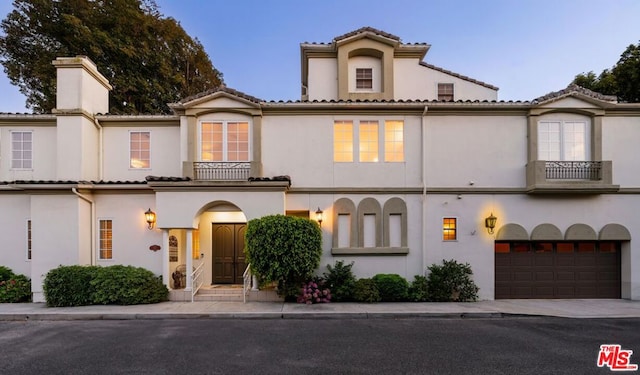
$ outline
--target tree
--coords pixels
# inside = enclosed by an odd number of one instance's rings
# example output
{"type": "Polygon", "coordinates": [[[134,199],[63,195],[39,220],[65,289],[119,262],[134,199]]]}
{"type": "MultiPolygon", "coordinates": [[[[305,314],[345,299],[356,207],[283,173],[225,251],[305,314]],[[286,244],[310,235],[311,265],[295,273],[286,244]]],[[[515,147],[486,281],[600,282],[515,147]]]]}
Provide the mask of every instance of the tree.
{"type": "Polygon", "coordinates": [[[167,104],[222,84],[222,74],[214,68],[201,43],[189,36],[174,18],[163,18],[154,0],[13,0],[14,9],[0,24],[4,34],[0,36],[0,61],[12,84],[16,85],[27,98],[27,106],[37,113],[46,113],[55,108],[56,82],[56,72],[51,63],[56,57],[82,55],[88,56],[113,86],[110,96],[110,112],[127,114],[146,113],[170,113],[167,104]]]}
{"type": "Polygon", "coordinates": [[[573,83],[591,90],[604,94],[618,96],[619,100],[627,102],[640,102],[640,42],[636,45],[629,45],[623,53],[615,66],[610,69],[605,69],[597,78],[593,71],[586,73],[578,74],[573,81],[573,83]]]}

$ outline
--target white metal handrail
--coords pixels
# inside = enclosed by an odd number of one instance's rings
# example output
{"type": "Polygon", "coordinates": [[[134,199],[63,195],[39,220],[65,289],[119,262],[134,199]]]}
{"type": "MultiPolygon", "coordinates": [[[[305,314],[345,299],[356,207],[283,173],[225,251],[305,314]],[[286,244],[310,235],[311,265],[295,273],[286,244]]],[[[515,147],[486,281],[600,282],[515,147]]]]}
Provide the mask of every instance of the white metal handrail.
{"type": "Polygon", "coordinates": [[[203,273],[203,268],[204,262],[202,262],[195,268],[191,275],[192,281],[192,292],[191,302],[194,302],[194,297],[195,295],[203,284],[204,282],[202,277],[203,273]]]}
{"type": "Polygon", "coordinates": [[[246,298],[247,294],[251,288],[251,279],[252,277],[250,269],[250,264],[248,264],[243,274],[243,303],[246,303],[246,298]]]}

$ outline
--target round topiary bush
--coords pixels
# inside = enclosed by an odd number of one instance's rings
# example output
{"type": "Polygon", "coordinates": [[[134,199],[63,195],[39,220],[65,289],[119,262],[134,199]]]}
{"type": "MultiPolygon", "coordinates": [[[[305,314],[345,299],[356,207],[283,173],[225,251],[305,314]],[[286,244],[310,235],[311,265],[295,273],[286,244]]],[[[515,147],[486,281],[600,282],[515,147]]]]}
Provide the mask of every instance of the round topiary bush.
{"type": "Polygon", "coordinates": [[[50,270],[47,274],[44,281],[43,288],[47,306],[54,307],[77,306],[88,305],[92,304],[92,300],[93,288],[91,283],[96,271],[100,267],[94,266],[87,266],[74,265],[70,266],[63,266],[50,270]]]}
{"type": "Polygon", "coordinates": [[[384,302],[389,302],[406,301],[408,297],[408,292],[409,284],[402,276],[395,274],[377,274],[372,279],[375,283],[380,295],[381,300],[384,302]]]}
{"type": "Polygon", "coordinates": [[[251,272],[259,276],[262,283],[278,282],[278,293],[293,300],[303,282],[309,280],[319,265],[322,252],[321,231],[317,223],[308,219],[281,215],[271,215],[249,221],[245,237],[245,251],[247,262],[251,264],[251,272]]]}
{"type": "Polygon", "coordinates": [[[356,302],[361,302],[372,303],[376,302],[380,302],[381,298],[377,287],[375,282],[371,279],[367,278],[358,279],[355,284],[353,296],[356,302]]]}

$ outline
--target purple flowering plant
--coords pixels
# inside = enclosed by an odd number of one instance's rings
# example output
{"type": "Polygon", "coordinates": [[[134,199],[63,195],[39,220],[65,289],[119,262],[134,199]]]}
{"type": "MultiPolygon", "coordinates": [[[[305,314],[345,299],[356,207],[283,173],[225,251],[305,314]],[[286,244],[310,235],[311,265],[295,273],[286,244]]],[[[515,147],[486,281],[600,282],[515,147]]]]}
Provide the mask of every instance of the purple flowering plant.
{"type": "Polygon", "coordinates": [[[325,303],[329,303],[331,300],[331,294],[329,289],[324,287],[324,280],[311,280],[311,281],[304,283],[300,289],[300,293],[297,297],[297,302],[306,304],[325,303]]]}

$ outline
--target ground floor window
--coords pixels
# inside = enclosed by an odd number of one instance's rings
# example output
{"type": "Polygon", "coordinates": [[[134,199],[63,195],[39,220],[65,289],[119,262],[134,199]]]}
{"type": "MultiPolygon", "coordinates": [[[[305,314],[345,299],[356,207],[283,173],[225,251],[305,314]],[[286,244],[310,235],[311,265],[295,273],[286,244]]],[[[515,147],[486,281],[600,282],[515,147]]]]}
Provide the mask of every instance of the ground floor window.
{"type": "Polygon", "coordinates": [[[112,220],[99,220],[99,234],[100,238],[99,245],[99,259],[104,260],[108,260],[113,259],[113,253],[112,255],[113,247],[113,240],[112,233],[113,235],[112,224],[112,220]]]}

